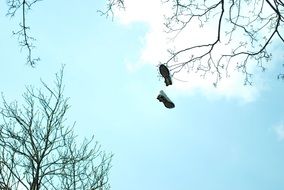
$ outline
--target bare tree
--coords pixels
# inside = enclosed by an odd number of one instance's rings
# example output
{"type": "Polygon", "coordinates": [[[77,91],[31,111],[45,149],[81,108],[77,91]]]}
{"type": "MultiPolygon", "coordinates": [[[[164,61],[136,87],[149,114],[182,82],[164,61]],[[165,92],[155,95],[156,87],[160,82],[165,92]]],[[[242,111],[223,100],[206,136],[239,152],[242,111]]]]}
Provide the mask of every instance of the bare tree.
{"type": "MultiPolygon", "coordinates": [[[[18,14],[20,15],[21,20],[19,24],[20,29],[17,31],[13,31],[13,33],[18,39],[21,49],[25,49],[27,52],[26,63],[31,66],[34,67],[39,60],[40,62],[40,58],[33,55],[33,51],[32,51],[35,47],[33,43],[34,43],[36,39],[29,34],[30,28],[30,27],[27,23],[27,15],[30,11],[38,2],[39,2],[44,0],[7,0],[8,9],[7,16],[11,17],[11,18],[18,14]]],[[[113,8],[115,7],[120,8],[124,8],[124,1],[122,0],[106,0],[106,9],[102,11],[102,10],[97,11],[102,15],[109,16],[109,15],[113,16],[113,8]]]]}
{"type": "MultiPolygon", "coordinates": [[[[218,81],[224,76],[230,76],[229,70],[233,68],[244,73],[245,79],[245,84],[251,84],[251,78],[252,74],[248,69],[249,63],[254,63],[261,68],[262,71],[265,71],[264,63],[271,60],[272,53],[268,50],[272,43],[277,43],[284,44],[284,32],[283,28],[284,16],[284,3],[280,0],[206,0],[202,1],[196,0],[165,0],[164,3],[172,6],[172,13],[167,15],[165,24],[168,32],[174,34],[175,38],[187,29],[191,27],[193,23],[199,22],[199,26],[202,27],[211,22],[216,23],[214,31],[215,37],[208,42],[188,46],[179,50],[169,50],[170,56],[165,63],[172,72],[172,76],[184,69],[199,73],[204,77],[209,73],[215,74],[216,78],[213,84],[217,85],[218,81]],[[218,53],[218,48],[229,49],[229,52],[218,53]]],[[[284,74],[279,74],[278,78],[284,78],[284,74]]]]}
{"type": "Polygon", "coordinates": [[[65,126],[65,117],[66,113],[69,108],[68,102],[68,98],[64,98],[63,93],[64,87],[62,83],[63,75],[63,68],[60,73],[56,75],[55,88],[50,88],[46,83],[42,82],[43,90],[31,87],[27,87],[27,91],[23,94],[24,102],[20,107],[18,102],[8,103],[3,96],[3,106],[0,113],[2,117],[0,128],[0,189],[13,190],[23,189],[30,190],[38,190],[42,189],[55,190],[59,189],[72,190],[78,189],[87,190],[102,190],[109,189],[108,175],[112,156],[102,151],[98,143],[92,138],[89,140],[85,139],[80,145],[76,144],[76,137],[73,132],[73,127],[65,126]]]}

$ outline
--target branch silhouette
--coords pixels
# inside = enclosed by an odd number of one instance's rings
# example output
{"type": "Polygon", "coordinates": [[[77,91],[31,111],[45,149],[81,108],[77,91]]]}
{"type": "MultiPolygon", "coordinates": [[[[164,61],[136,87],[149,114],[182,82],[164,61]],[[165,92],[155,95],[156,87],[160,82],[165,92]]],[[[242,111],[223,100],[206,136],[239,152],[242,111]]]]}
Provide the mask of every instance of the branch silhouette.
{"type": "MultiPolygon", "coordinates": [[[[177,51],[173,50],[169,50],[170,58],[164,63],[172,70],[173,75],[185,69],[199,73],[203,78],[209,73],[215,74],[216,79],[213,83],[215,87],[224,75],[229,76],[229,67],[233,67],[244,74],[244,84],[252,84],[251,78],[252,74],[248,69],[249,64],[253,62],[260,67],[262,71],[265,71],[264,62],[271,61],[272,53],[268,53],[268,47],[275,41],[284,45],[283,35],[284,5],[282,1],[278,0],[273,1],[265,0],[251,0],[247,1],[237,0],[226,1],[222,0],[216,1],[201,1],[191,0],[187,1],[177,0],[167,0],[163,3],[172,3],[172,12],[171,16],[167,16],[165,24],[168,33],[174,34],[174,38],[176,38],[195,21],[199,22],[201,27],[212,21],[217,17],[218,23],[215,29],[216,35],[212,42],[190,46],[186,48],[177,51]],[[225,52],[220,55],[214,52],[222,46],[225,48],[231,48],[231,53],[225,52]],[[179,61],[181,59],[184,61],[179,61]]],[[[278,78],[283,78],[283,74],[279,74],[278,78]]]]}
{"type": "Polygon", "coordinates": [[[43,0],[35,0],[31,1],[27,0],[7,0],[8,8],[9,6],[7,15],[11,17],[13,17],[19,12],[21,12],[21,20],[23,20],[19,23],[20,29],[17,31],[13,31],[13,35],[17,36],[21,49],[25,49],[27,52],[26,63],[33,67],[35,67],[36,63],[41,59],[38,57],[34,57],[33,54],[32,49],[36,48],[33,44],[33,43],[36,39],[29,35],[29,32],[30,28],[27,24],[27,14],[36,3],[43,0]]]}

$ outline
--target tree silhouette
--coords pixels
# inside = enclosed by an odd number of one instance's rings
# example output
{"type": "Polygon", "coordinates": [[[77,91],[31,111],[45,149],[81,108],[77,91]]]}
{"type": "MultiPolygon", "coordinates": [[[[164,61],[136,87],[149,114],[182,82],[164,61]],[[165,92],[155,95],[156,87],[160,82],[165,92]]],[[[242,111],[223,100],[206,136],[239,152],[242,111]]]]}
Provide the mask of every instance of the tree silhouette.
{"type": "Polygon", "coordinates": [[[50,88],[46,83],[42,82],[43,90],[31,87],[27,87],[27,91],[23,94],[24,104],[20,107],[18,102],[8,103],[3,96],[3,106],[0,113],[2,117],[0,124],[0,189],[13,190],[23,189],[30,190],[38,190],[42,189],[55,190],[60,189],[73,190],[77,189],[88,190],[102,190],[109,189],[108,176],[112,155],[101,151],[99,144],[92,138],[89,140],[85,139],[80,145],[76,141],[76,137],[73,132],[73,127],[65,126],[65,115],[69,108],[68,102],[68,98],[64,98],[63,93],[64,87],[62,83],[63,75],[63,68],[60,73],[56,75],[55,88],[50,88]]]}
{"type": "MultiPolygon", "coordinates": [[[[211,22],[216,23],[214,30],[215,37],[208,42],[188,46],[179,50],[169,50],[170,58],[164,64],[168,66],[173,75],[185,69],[199,73],[204,77],[210,73],[215,75],[217,80],[212,84],[217,85],[218,82],[224,75],[229,76],[231,71],[235,69],[242,72],[245,77],[245,84],[251,84],[251,74],[248,69],[249,64],[253,62],[265,72],[264,62],[271,61],[272,53],[267,49],[274,43],[284,44],[284,32],[283,28],[284,16],[284,3],[280,0],[232,0],[228,1],[220,0],[206,0],[202,1],[194,0],[165,0],[164,3],[172,6],[172,12],[166,16],[166,21],[165,23],[168,33],[174,34],[175,37],[184,32],[198,21],[200,28],[211,22]],[[220,48],[225,51],[217,53],[220,48]]],[[[280,73],[277,78],[284,78],[284,75],[280,73]]],[[[210,29],[207,33],[213,33],[210,29]]]]}

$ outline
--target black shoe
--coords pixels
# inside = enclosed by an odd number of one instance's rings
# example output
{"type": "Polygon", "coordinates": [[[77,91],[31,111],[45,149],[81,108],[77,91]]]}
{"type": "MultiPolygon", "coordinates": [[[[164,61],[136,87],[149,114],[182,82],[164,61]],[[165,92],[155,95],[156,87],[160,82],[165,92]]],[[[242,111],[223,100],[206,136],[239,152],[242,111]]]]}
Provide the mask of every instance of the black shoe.
{"type": "Polygon", "coordinates": [[[175,107],[174,103],[170,100],[164,92],[165,91],[161,90],[160,93],[157,98],[160,102],[163,102],[164,106],[168,108],[173,108],[175,107]]]}
{"type": "Polygon", "coordinates": [[[165,80],[166,86],[171,85],[172,85],[172,82],[169,70],[164,64],[161,64],[159,67],[160,74],[162,75],[165,80]]]}

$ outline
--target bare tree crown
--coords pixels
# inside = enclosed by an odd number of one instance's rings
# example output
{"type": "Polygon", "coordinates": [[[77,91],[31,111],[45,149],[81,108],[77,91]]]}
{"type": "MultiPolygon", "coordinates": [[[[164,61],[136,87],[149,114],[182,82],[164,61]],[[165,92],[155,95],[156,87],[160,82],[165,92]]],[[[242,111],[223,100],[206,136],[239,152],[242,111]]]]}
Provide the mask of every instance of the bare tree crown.
{"type": "Polygon", "coordinates": [[[64,88],[62,83],[63,75],[63,71],[56,75],[55,88],[50,88],[46,83],[42,82],[43,90],[36,90],[32,87],[28,87],[26,92],[23,96],[25,103],[20,107],[17,102],[8,103],[3,96],[3,106],[0,113],[1,117],[0,130],[0,189],[8,187],[12,190],[22,189],[31,190],[49,189],[50,190],[64,189],[69,190],[73,189],[92,190],[100,190],[109,189],[108,178],[108,174],[112,155],[107,154],[101,151],[99,144],[92,139],[88,140],[86,138],[82,144],[76,144],[76,137],[73,132],[73,127],[65,126],[65,115],[69,107],[68,102],[68,98],[64,98],[63,93],[64,88]]]}

